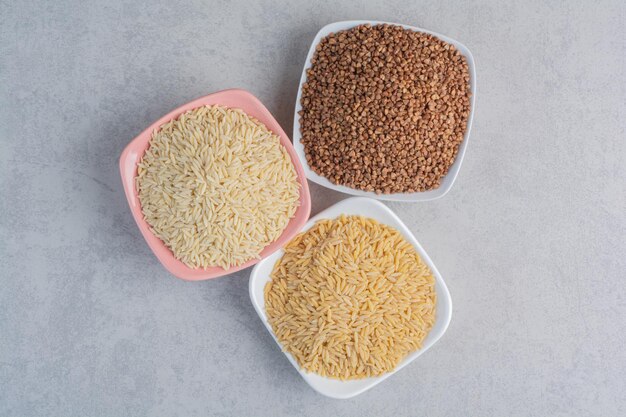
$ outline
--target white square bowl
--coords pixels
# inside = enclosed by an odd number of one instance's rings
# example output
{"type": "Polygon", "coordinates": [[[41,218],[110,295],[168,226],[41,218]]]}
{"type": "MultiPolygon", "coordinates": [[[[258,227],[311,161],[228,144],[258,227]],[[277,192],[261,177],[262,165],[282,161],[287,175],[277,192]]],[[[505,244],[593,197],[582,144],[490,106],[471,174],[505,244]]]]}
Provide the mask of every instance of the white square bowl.
{"type": "MultiPolygon", "coordinates": [[[[452,311],[452,304],[450,295],[446,285],[437,269],[427,254],[411,232],[397,216],[386,206],[381,202],[367,198],[353,197],[342,201],[332,206],[310,219],[301,232],[308,230],[320,219],[334,219],[342,214],[351,215],[361,215],[375,219],[379,222],[396,228],[414,246],[422,260],[428,265],[435,278],[435,287],[437,298],[435,323],[423,343],[422,348],[407,355],[393,371],[378,377],[344,381],[325,377],[302,370],[290,353],[283,351],[291,363],[298,371],[302,377],[314,390],[328,397],[340,399],[347,399],[362,393],[380,383],[407,365],[425,352],[437,342],[445,332],[450,322],[452,311]]],[[[258,263],[252,270],[249,282],[250,297],[256,311],[266,327],[278,345],[282,348],[268,322],[265,310],[264,293],[264,288],[269,279],[274,266],[285,252],[281,249],[258,263]]]]}
{"type": "Polygon", "coordinates": [[[428,201],[443,197],[451,188],[458,174],[466,151],[474,114],[476,91],[476,77],[474,60],[470,51],[466,46],[455,40],[434,32],[419,28],[402,24],[380,21],[358,20],[356,21],[344,21],[332,23],[325,26],[317,33],[312,43],[306,58],[300,81],[295,108],[292,140],[294,147],[304,169],[306,175],[309,180],[328,188],[348,194],[372,198],[380,200],[409,202],[428,201]],[[334,184],[326,178],[315,173],[310,167],[306,159],[304,147],[300,141],[301,137],[299,118],[299,113],[302,109],[301,102],[302,87],[306,80],[306,72],[311,66],[311,60],[321,39],[331,34],[358,26],[364,24],[376,25],[385,24],[400,26],[409,30],[430,34],[454,46],[466,57],[469,69],[471,94],[470,103],[470,113],[468,118],[466,131],[454,162],[446,175],[437,189],[423,192],[382,194],[354,189],[346,186],[334,184]]]}

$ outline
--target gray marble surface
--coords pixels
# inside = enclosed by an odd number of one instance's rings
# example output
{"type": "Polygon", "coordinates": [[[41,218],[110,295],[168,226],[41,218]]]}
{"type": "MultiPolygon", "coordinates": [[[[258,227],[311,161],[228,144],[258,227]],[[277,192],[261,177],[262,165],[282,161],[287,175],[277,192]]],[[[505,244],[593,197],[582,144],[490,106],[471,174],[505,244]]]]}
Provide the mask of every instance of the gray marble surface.
{"type": "MultiPolygon", "coordinates": [[[[255,415],[352,416],[607,416],[626,415],[626,168],[625,105],[626,7],[624,1],[568,2],[429,1],[297,2],[49,1],[0,1],[0,416],[48,415],[53,416],[242,416],[255,415]],[[229,87],[247,88],[261,99],[290,133],[298,81],[307,49],[317,30],[331,21],[366,18],[401,22],[430,29],[460,40],[473,51],[478,71],[478,91],[473,131],[463,167],[451,192],[439,201],[415,204],[389,204],[415,233],[447,281],[455,306],[450,329],[435,347],[405,369],[362,396],[343,401],[324,398],[310,389],[286,360],[256,316],[247,295],[248,270],[211,281],[187,283],[168,274],[148,249],[130,214],[120,183],[117,160],[125,145],[156,118],[192,98],[229,87]]],[[[313,213],[347,197],[312,185],[313,213]]]]}

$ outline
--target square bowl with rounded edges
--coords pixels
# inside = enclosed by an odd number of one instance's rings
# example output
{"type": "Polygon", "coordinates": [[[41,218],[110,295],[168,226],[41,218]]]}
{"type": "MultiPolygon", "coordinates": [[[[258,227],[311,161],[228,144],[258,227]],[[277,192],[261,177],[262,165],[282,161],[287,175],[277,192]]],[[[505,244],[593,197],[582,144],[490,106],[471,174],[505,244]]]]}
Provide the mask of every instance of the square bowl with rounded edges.
{"type": "Polygon", "coordinates": [[[316,34],[307,55],[301,76],[295,106],[293,130],[293,144],[303,166],[308,179],[322,186],[351,195],[369,197],[380,200],[412,202],[427,201],[443,197],[451,188],[458,174],[464,158],[470,134],[474,112],[476,92],[476,76],[474,59],[471,52],[466,46],[455,40],[438,33],[415,27],[402,24],[382,21],[358,20],[354,21],[344,21],[332,23],[325,26],[316,34]],[[299,113],[302,109],[301,102],[302,89],[307,77],[306,72],[312,66],[311,62],[317,46],[323,38],[331,34],[349,29],[363,24],[376,25],[384,24],[398,26],[414,31],[430,34],[454,46],[467,60],[469,70],[471,95],[470,102],[470,112],[464,137],[454,162],[437,189],[422,192],[379,194],[373,192],[360,190],[342,185],[333,184],[330,180],[314,172],[307,162],[304,147],[301,142],[300,121],[299,113]]]}
{"type": "Polygon", "coordinates": [[[241,270],[257,263],[260,259],[253,259],[241,265],[232,267],[227,270],[217,266],[208,268],[190,268],[176,258],[160,239],[153,234],[142,213],[135,182],[135,178],[137,174],[137,165],[149,145],[149,141],[153,132],[169,121],[192,109],[207,105],[220,105],[235,109],[240,109],[265,125],[270,131],[279,136],[281,145],[285,147],[295,169],[300,189],[299,205],[294,216],[289,222],[286,228],[278,239],[264,248],[260,254],[261,259],[270,255],[284,245],[295,236],[306,222],[310,214],[311,203],[308,185],[303,168],[287,135],[269,111],[257,98],[247,91],[239,89],[230,89],[207,95],[194,100],[175,109],[153,123],[127,145],[120,157],[120,172],[125,193],[133,216],[147,243],[157,258],[168,271],[177,277],[185,280],[194,281],[215,278],[241,270]]]}
{"type": "MultiPolygon", "coordinates": [[[[446,331],[451,319],[452,309],[452,301],[446,285],[436,267],[415,237],[394,212],[382,203],[373,199],[358,197],[353,197],[342,201],[332,206],[311,218],[304,227],[301,232],[308,230],[319,220],[336,218],[343,214],[348,215],[360,215],[374,219],[381,223],[394,227],[414,246],[421,259],[427,264],[435,278],[435,289],[437,296],[435,323],[423,343],[422,348],[407,355],[393,371],[377,377],[343,381],[322,376],[302,369],[290,353],[283,351],[291,363],[297,370],[305,381],[315,390],[325,396],[338,399],[347,399],[362,393],[380,383],[416,359],[434,345],[446,331]]],[[[281,249],[258,263],[252,270],[249,282],[250,297],[256,311],[265,326],[281,349],[281,344],[277,339],[268,320],[265,309],[264,288],[276,263],[284,255],[284,250],[281,249]]]]}

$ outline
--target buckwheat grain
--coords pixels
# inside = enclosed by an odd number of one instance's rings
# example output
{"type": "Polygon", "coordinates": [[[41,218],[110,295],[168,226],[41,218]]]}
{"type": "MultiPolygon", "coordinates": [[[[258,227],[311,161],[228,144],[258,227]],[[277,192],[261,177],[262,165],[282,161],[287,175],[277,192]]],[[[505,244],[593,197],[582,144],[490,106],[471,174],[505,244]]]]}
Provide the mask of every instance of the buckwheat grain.
{"type": "Polygon", "coordinates": [[[380,193],[414,192],[437,189],[454,161],[466,130],[470,107],[469,69],[466,59],[454,46],[426,33],[416,32],[392,25],[363,25],[327,36],[318,45],[301,94],[300,127],[308,165],[317,173],[335,183],[362,190],[380,193]]]}

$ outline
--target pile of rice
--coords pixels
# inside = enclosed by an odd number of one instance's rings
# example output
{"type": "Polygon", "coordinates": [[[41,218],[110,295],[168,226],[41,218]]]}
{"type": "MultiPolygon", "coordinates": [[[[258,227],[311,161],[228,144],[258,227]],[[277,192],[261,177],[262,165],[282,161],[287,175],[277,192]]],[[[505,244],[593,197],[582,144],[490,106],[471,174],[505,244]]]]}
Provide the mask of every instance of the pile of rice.
{"type": "Polygon", "coordinates": [[[276,135],[269,131],[265,126],[242,111],[218,106],[204,106],[189,111],[160,127],[151,137],[149,147],[139,163],[136,184],[144,217],[154,233],[171,249],[175,257],[191,268],[203,268],[219,266],[225,269],[242,264],[254,258],[259,258],[260,251],[280,236],[295,213],[299,203],[299,187],[295,170],[289,156],[276,135]]]}
{"type": "Polygon", "coordinates": [[[284,350],[290,353],[303,369],[328,377],[343,379],[355,379],[380,375],[393,370],[407,354],[420,348],[435,320],[436,295],[433,276],[427,265],[422,261],[412,245],[394,228],[361,216],[343,216],[336,219],[320,221],[307,231],[299,235],[286,246],[284,255],[276,264],[265,288],[265,306],[269,322],[284,350]]]}

